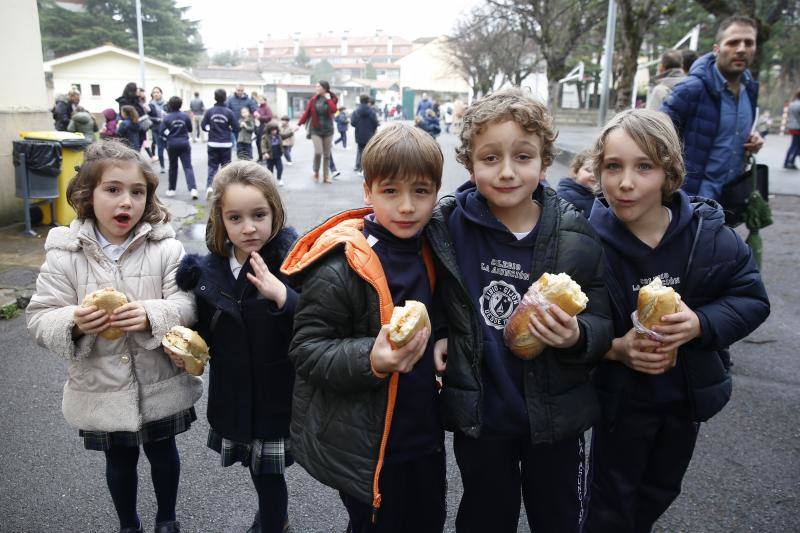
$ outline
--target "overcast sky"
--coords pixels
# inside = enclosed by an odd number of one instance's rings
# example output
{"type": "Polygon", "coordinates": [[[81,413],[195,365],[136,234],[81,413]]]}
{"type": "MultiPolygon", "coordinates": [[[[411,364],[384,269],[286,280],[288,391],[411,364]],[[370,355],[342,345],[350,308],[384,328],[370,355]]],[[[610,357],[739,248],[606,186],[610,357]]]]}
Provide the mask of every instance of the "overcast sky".
{"type": "Polygon", "coordinates": [[[391,34],[412,39],[425,36],[438,36],[449,32],[460,13],[467,11],[481,0],[343,0],[331,1],[309,0],[178,0],[178,6],[191,6],[187,13],[188,18],[199,20],[204,45],[211,52],[250,46],[270,34],[274,37],[285,37],[297,31],[306,36],[331,31],[340,36],[344,30],[349,30],[351,36],[372,35],[376,29],[383,30],[384,35],[391,34]]]}

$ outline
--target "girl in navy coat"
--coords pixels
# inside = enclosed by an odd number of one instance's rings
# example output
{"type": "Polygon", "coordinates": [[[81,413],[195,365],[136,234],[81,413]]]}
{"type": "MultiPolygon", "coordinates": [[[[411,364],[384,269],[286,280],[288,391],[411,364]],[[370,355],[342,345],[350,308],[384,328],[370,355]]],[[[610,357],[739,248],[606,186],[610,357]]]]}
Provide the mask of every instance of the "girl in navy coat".
{"type": "Polygon", "coordinates": [[[732,393],[728,347],[754,331],[769,315],[769,301],[750,249],[733,230],[725,226],[723,210],[715,201],[689,197],[680,190],[684,177],[681,144],[666,114],[639,108],[618,114],[607,124],[593,148],[594,169],[604,195],[596,201],[589,220],[603,242],[606,262],[605,277],[609,291],[616,338],[593,378],[603,405],[605,422],[594,429],[591,462],[593,468],[586,531],[619,533],[648,531],[680,493],[682,479],[692,457],[699,426],[723,408],[732,393]],[[660,341],[637,338],[630,315],[637,307],[638,289],[658,277],[682,296],[681,311],[662,318],[662,324],[652,327],[661,337],[660,341]]]}
{"type": "Polygon", "coordinates": [[[214,180],[206,242],[211,253],[204,257],[189,255],[183,259],[176,278],[180,289],[194,292],[198,309],[197,330],[210,346],[210,377],[207,414],[210,426],[208,446],[220,454],[223,467],[239,462],[248,467],[258,495],[259,511],[250,531],[282,532],[287,522],[288,494],[283,472],[294,461],[287,449],[294,373],[288,354],[297,296],[278,269],[296,236],[293,229],[285,227],[285,210],[270,173],[256,162],[239,161],[223,167],[214,180]]]}

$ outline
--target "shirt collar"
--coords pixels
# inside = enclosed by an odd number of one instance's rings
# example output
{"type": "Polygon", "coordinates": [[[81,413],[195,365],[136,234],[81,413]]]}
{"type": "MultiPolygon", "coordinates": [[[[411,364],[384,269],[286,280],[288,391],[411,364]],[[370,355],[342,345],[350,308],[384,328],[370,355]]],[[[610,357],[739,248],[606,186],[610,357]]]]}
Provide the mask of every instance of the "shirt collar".
{"type": "MultiPolygon", "coordinates": [[[[716,88],[721,91],[724,89],[729,88],[729,83],[727,79],[722,75],[715,61],[713,68],[714,76],[716,88]]],[[[746,69],[742,74],[740,82],[743,85],[748,82],[752,80],[750,72],[746,69]]]]}
{"type": "Polygon", "coordinates": [[[123,243],[118,245],[110,243],[102,234],[96,225],[94,229],[95,236],[104,254],[111,260],[116,261],[125,251],[129,247],[135,236],[133,231],[130,232],[127,238],[123,243]]]}
{"type": "Polygon", "coordinates": [[[228,246],[230,247],[229,266],[234,278],[237,279],[241,270],[243,265],[236,259],[233,243],[228,246]]]}

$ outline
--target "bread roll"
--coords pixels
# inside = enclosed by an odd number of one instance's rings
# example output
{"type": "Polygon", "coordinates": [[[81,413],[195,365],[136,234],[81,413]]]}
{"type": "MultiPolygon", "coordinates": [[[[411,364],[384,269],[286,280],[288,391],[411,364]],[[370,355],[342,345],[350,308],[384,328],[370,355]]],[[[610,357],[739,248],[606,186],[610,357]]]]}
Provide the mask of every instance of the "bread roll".
{"type": "Polygon", "coordinates": [[[203,374],[205,365],[210,357],[208,347],[205,341],[197,332],[182,326],[173,326],[167,333],[162,340],[162,345],[181,357],[184,363],[186,371],[193,375],[199,376],[203,374]]]}
{"type": "MultiPolygon", "coordinates": [[[[109,286],[108,288],[100,289],[86,295],[80,306],[87,307],[95,306],[99,309],[105,310],[109,316],[116,309],[127,303],[128,299],[123,293],[119,292],[109,286]]],[[[115,327],[110,327],[99,333],[99,336],[105,339],[112,340],[117,339],[125,335],[124,331],[115,327]]]]}
{"type": "MultiPolygon", "coordinates": [[[[663,316],[679,312],[681,305],[681,299],[679,294],[675,292],[673,288],[663,286],[661,279],[657,277],[648,284],[640,289],[637,302],[637,318],[641,325],[650,331],[656,325],[660,323],[663,316]]],[[[673,367],[676,361],[677,349],[668,353],[673,359],[673,367]]],[[[639,338],[648,338],[649,336],[644,333],[636,333],[639,338]]],[[[654,350],[644,350],[651,353],[654,350]]]]}
{"type": "Polygon", "coordinates": [[[419,301],[407,300],[404,306],[395,306],[393,312],[390,323],[389,341],[397,348],[401,347],[411,341],[417,332],[425,328],[431,331],[431,326],[428,314],[425,305],[419,301]]]}
{"type": "Polygon", "coordinates": [[[543,351],[546,346],[529,331],[529,318],[535,311],[535,306],[554,304],[571,316],[575,316],[584,310],[588,302],[587,296],[582,292],[581,287],[566,273],[554,274],[544,273],[528,290],[517,308],[506,323],[504,330],[504,340],[507,347],[517,356],[523,359],[533,359],[543,351]]]}

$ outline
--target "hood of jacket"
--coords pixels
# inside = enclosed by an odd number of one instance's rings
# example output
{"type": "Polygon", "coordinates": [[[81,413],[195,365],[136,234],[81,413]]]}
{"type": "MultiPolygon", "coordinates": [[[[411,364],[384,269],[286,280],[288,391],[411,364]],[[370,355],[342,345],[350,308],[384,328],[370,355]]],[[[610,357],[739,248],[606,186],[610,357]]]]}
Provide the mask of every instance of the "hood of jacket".
{"type": "Polygon", "coordinates": [[[379,294],[381,323],[389,323],[393,309],[393,304],[387,281],[380,260],[370,246],[362,232],[364,225],[364,217],[373,212],[371,208],[362,208],[342,212],[330,218],[298,239],[281,266],[281,272],[288,276],[298,276],[322,258],[333,251],[342,248],[349,265],[357,274],[373,286],[379,294]]]}
{"type": "Polygon", "coordinates": [[[651,84],[654,86],[660,84],[664,85],[671,89],[688,75],[680,68],[671,68],[655,76],[654,77],[651,84]]]}
{"type": "MultiPolygon", "coordinates": [[[[87,219],[82,221],[77,219],[72,221],[69,227],[59,231],[51,231],[48,235],[45,245],[45,251],[58,249],[73,252],[77,251],[84,247],[84,243],[93,243],[100,247],[94,232],[94,221],[87,219]]],[[[175,232],[170,224],[152,224],[145,222],[140,222],[134,229],[134,236],[130,246],[145,239],[156,241],[175,237],[175,232]]]]}
{"type": "Polygon", "coordinates": [[[111,121],[116,119],[117,114],[115,110],[111,108],[108,108],[103,111],[103,115],[106,121],[111,121]]]}
{"type": "Polygon", "coordinates": [[[85,111],[80,111],[72,114],[71,118],[76,124],[81,125],[88,125],[92,124],[93,120],[92,116],[89,112],[85,111]]]}
{"type": "MultiPolygon", "coordinates": [[[[701,80],[710,95],[719,101],[720,93],[716,85],[714,70],[716,63],[716,58],[713,53],[709,53],[697,59],[690,69],[689,75],[694,76],[701,80]]],[[[746,70],[742,75],[741,82],[745,87],[751,100],[751,105],[755,106],[758,92],[758,83],[754,80],[750,71],[746,70]]]]}

